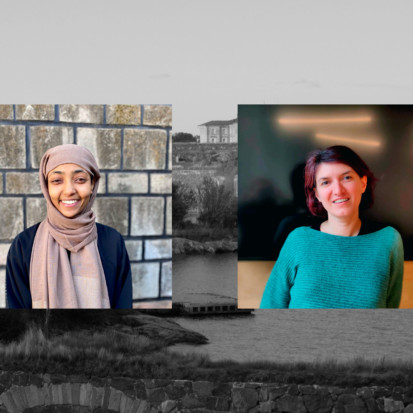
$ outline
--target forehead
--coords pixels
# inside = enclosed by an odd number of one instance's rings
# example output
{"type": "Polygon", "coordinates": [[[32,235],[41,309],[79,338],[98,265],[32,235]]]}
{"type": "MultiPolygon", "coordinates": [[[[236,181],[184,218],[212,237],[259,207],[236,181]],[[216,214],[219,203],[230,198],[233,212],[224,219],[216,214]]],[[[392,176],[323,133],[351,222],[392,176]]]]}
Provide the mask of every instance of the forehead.
{"type": "Polygon", "coordinates": [[[354,169],[350,166],[346,164],[342,163],[334,162],[323,162],[318,165],[316,169],[315,178],[316,180],[320,178],[331,177],[342,175],[344,173],[350,171],[355,173],[354,169]]]}
{"type": "Polygon", "coordinates": [[[70,175],[78,172],[82,172],[87,173],[84,168],[76,164],[70,163],[66,164],[63,164],[59,165],[48,173],[50,175],[54,173],[58,173],[66,174],[70,175]]]}

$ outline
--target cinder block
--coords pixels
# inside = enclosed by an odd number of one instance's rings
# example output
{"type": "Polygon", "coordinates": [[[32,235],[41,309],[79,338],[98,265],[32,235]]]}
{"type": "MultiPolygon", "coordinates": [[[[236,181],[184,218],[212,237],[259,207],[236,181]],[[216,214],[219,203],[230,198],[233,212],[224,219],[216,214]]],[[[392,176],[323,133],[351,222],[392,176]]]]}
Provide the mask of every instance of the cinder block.
{"type": "Polygon", "coordinates": [[[148,193],[148,173],[110,173],[108,177],[109,178],[108,185],[108,189],[109,193],[148,193]]]}
{"type": "Polygon", "coordinates": [[[2,265],[6,265],[7,261],[7,257],[9,249],[10,249],[11,243],[1,243],[0,246],[0,266],[2,265]]]}
{"type": "Polygon", "coordinates": [[[62,398],[63,402],[62,404],[66,405],[70,405],[73,403],[72,396],[72,383],[63,383],[61,384],[62,388],[62,398]]]}
{"type": "Polygon", "coordinates": [[[132,198],[131,213],[131,236],[152,235],[163,235],[164,219],[164,199],[160,197],[144,197],[140,198],[136,197],[132,198]]]}
{"type": "Polygon", "coordinates": [[[42,104],[38,105],[16,105],[16,119],[19,120],[45,121],[53,121],[55,117],[55,112],[54,105],[50,104],[42,104]]]}
{"type": "Polygon", "coordinates": [[[40,389],[34,385],[30,385],[25,387],[26,398],[27,402],[27,407],[30,408],[41,405],[41,396],[40,396],[42,393],[40,389]]]}
{"type": "Polygon", "coordinates": [[[157,298],[159,294],[159,263],[131,263],[132,274],[133,294],[133,299],[153,298],[157,298]]]}
{"type": "Polygon", "coordinates": [[[101,172],[101,176],[99,182],[98,194],[105,194],[106,192],[106,174],[101,172]]]}
{"type": "Polygon", "coordinates": [[[123,393],[122,392],[121,398],[119,410],[119,413],[130,413],[133,403],[134,400],[123,393]]]}
{"type": "Polygon", "coordinates": [[[131,125],[140,125],[141,113],[141,109],[140,105],[106,105],[106,124],[131,125]]]}
{"type": "Polygon", "coordinates": [[[142,241],[138,240],[126,240],[125,243],[126,248],[128,253],[129,259],[133,261],[138,261],[142,260],[142,241]]]}
{"type": "Polygon", "coordinates": [[[145,105],[144,108],[143,124],[148,126],[171,127],[172,125],[172,106],[156,105],[145,105]]]}
{"type": "Polygon", "coordinates": [[[45,200],[42,196],[42,198],[26,198],[26,224],[28,228],[45,219],[47,215],[47,205],[45,200]]]}
{"type": "Polygon", "coordinates": [[[164,297],[171,297],[172,295],[172,261],[168,261],[170,262],[166,262],[162,263],[162,267],[161,286],[161,296],[164,297]]]}
{"type": "Polygon", "coordinates": [[[86,147],[94,156],[100,169],[119,169],[121,162],[121,133],[120,129],[83,128],[78,128],[77,133],[77,144],[86,147]]]}
{"type": "Polygon", "coordinates": [[[63,404],[63,399],[62,384],[53,384],[51,387],[52,403],[56,405],[60,405],[63,404]]]}
{"type": "Polygon", "coordinates": [[[173,153],[172,146],[172,137],[171,139],[172,134],[170,131],[169,137],[169,141],[168,158],[168,167],[167,165],[168,170],[172,171],[172,157],[173,153]]]}
{"type": "Polygon", "coordinates": [[[151,183],[150,187],[151,189],[151,193],[162,194],[171,194],[172,192],[172,173],[159,173],[161,174],[155,173],[151,173],[150,176],[151,183]]]}
{"type": "Polygon", "coordinates": [[[71,396],[72,402],[75,406],[76,405],[80,404],[80,383],[71,383],[71,396]]]}
{"type": "Polygon", "coordinates": [[[18,411],[23,411],[27,408],[28,404],[23,386],[12,386],[9,391],[10,391],[18,411]]]}
{"type": "Polygon", "coordinates": [[[148,170],[165,169],[166,159],[166,143],[167,139],[166,132],[161,130],[144,130],[126,129],[124,132],[124,145],[123,150],[124,160],[123,167],[127,170],[148,170]]]}
{"type": "Polygon", "coordinates": [[[49,126],[34,126],[30,128],[31,143],[30,141],[30,154],[31,166],[34,168],[38,168],[42,157],[47,150],[53,147],[64,144],[72,144],[74,141],[73,129],[71,127],[49,126]]]}
{"type": "Polygon", "coordinates": [[[112,388],[110,388],[110,393],[108,405],[108,410],[113,411],[119,411],[121,399],[122,392],[116,389],[112,388]]]}
{"type": "Polygon", "coordinates": [[[19,412],[19,410],[14,401],[12,395],[11,390],[4,392],[0,395],[0,399],[2,403],[6,408],[7,409],[6,411],[8,412],[15,413],[19,412]]]}
{"type": "Polygon", "coordinates": [[[36,172],[10,172],[6,174],[6,192],[9,194],[42,194],[39,181],[39,174],[36,172]]]}
{"type": "Polygon", "coordinates": [[[92,385],[89,383],[82,383],[80,386],[80,392],[79,403],[81,406],[85,406],[92,407],[92,393],[93,395],[92,389],[93,391],[92,385]]]}
{"type": "Polygon", "coordinates": [[[102,407],[103,403],[104,395],[104,388],[102,387],[92,387],[91,410],[102,407]]]}
{"type": "Polygon", "coordinates": [[[172,198],[170,195],[168,198],[167,196],[166,215],[166,234],[168,235],[172,235],[172,198]]]}
{"type": "Polygon", "coordinates": [[[4,193],[3,192],[3,175],[4,174],[0,173],[0,194],[4,193]]]}
{"type": "Polygon", "coordinates": [[[0,168],[8,169],[15,168],[26,168],[26,155],[25,132],[25,126],[0,125],[0,168]]]}
{"type": "Polygon", "coordinates": [[[5,308],[6,306],[6,297],[5,290],[6,278],[5,269],[0,269],[0,308],[5,308]]]}
{"type": "Polygon", "coordinates": [[[172,255],[172,239],[163,239],[159,240],[145,240],[145,260],[153,259],[157,259],[170,258],[172,255]]]}
{"type": "Polygon", "coordinates": [[[16,235],[23,231],[23,205],[22,198],[2,198],[0,201],[0,240],[10,240],[14,239],[16,235]]]}
{"type": "Polygon", "coordinates": [[[0,104],[0,119],[5,120],[13,120],[13,105],[6,105],[2,104],[1,106],[0,104]]]}
{"type": "Polygon", "coordinates": [[[84,123],[103,124],[103,105],[85,105],[67,104],[59,105],[59,119],[61,122],[80,123],[84,123]]]}
{"type": "Polygon", "coordinates": [[[128,235],[128,198],[114,198],[100,197],[95,200],[93,209],[96,215],[96,221],[105,225],[107,225],[115,229],[123,235],[128,235]]]}

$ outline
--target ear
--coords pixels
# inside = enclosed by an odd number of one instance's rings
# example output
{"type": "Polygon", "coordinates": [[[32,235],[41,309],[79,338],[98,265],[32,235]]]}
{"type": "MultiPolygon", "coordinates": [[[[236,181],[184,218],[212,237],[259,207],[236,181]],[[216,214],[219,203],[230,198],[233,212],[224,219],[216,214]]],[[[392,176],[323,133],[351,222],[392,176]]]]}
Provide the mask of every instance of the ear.
{"type": "Polygon", "coordinates": [[[320,201],[318,195],[317,188],[315,187],[313,188],[315,196],[316,197],[318,201],[320,201]]]}
{"type": "Polygon", "coordinates": [[[361,176],[362,189],[362,193],[364,193],[366,189],[367,185],[367,176],[363,176],[362,178],[361,176]]]}

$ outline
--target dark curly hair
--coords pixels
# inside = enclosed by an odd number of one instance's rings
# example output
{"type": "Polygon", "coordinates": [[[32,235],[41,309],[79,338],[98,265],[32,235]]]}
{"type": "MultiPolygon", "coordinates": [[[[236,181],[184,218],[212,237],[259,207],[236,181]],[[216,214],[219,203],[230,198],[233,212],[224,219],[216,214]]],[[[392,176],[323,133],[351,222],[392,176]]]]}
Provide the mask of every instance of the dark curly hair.
{"type": "Polygon", "coordinates": [[[315,195],[315,177],[317,168],[321,163],[328,162],[336,162],[348,165],[361,177],[367,176],[367,186],[360,203],[360,209],[367,209],[374,203],[374,188],[377,180],[372,172],[367,165],[353,150],[346,146],[336,145],[322,150],[314,150],[308,156],[305,168],[305,191],[308,208],[313,215],[321,217],[327,217],[327,212],[323,206],[318,200],[315,195]]]}

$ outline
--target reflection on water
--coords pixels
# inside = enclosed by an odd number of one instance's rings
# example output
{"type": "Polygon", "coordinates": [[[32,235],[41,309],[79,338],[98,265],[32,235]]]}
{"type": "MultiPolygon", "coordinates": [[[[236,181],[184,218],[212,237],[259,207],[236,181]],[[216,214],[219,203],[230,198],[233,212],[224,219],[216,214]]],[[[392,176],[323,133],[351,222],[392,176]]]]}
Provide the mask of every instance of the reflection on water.
{"type": "Polygon", "coordinates": [[[190,294],[197,293],[209,293],[228,296],[233,298],[237,298],[237,254],[231,253],[213,254],[186,256],[178,256],[173,258],[173,301],[190,300],[190,294]]]}
{"type": "MultiPolygon", "coordinates": [[[[173,318],[182,326],[201,333],[208,337],[210,344],[200,346],[178,345],[171,347],[177,351],[194,351],[208,354],[214,360],[228,359],[240,361],[267,360],[276,361],[310,361],[328,359],[334,359],[345,361],[359,356],[368,359],[387,358],[392,359],[413,360],[413,352],[411,344],[413,338],[413,310],[256,310],[253,316],[193,318],[173,318]]],[[[236,297],[236,278],[237,258],[236,254],[222,254],[174,258],[173,295],[175,302],[184,299],[186,294],[198,292],[208,292],[236,297]]]]}

